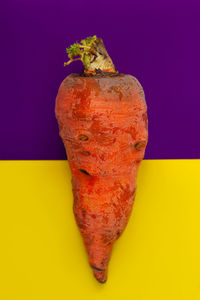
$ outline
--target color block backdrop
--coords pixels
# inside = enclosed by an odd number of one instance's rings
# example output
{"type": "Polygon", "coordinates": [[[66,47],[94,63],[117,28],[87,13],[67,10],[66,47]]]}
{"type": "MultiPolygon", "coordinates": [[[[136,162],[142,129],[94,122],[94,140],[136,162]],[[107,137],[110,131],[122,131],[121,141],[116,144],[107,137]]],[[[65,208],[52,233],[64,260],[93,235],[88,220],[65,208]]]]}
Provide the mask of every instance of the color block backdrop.
{"type": "Polygon", "coordinates": [[[130,74],[138,78],[144,88],[148,107],[149,127],[149,142],[146,153],[145,159],[161,159],[200,158],[199,120],[200,98],[199,90],[200,80],[200,61],[199,57],[200,49],[200,2],[196,0],[187,1],[171,0],[164,1],[126,0],[122,1],[112,0],[93,1],[29,0],[10,0],[1,5],[1,52],[1,85],[0,152],[0,159],[5,160],[65,159],[65,151],[59,136],[54,111],[55,99],[60,83],[69,73],[82,71],[82,64],[78,62],[64,68],[62,63],[68,59],[64,49],[75,41],[95,34],[103,39],[108,51],[117,68],[120,72],[130,74]]]}
{"type": "Polygon", "coordinates": [[[200,5],[200,0],[83,0],[7,0],[0,4],[0,69],[1,96],[0,101],[0,300],[61,300],[65,299],[86,300],[102,299],[109,300],[133,299],[140,300],[200,300],[200,191],[199,187],[200,147],[200,5]],[[149,140],[144,160],[141,164],[137,180],[137,190],[132,214],[126,229],[115,245],[109,267],[107,283],[102,286],[94,279],[73,214],[73,201],[70,169],[59,133],[54,111],[57,92],[62,80],[71,73],[80,73],[83,69],[80,62],[76,62],[64,68],[63,64],[67,59],[65,48],[76,41],[95,34],[103,39],[107,49],[116,67],[121,73],[130,74],[138,78],[144,89],[148,108],[149,130],[149,140]]]}

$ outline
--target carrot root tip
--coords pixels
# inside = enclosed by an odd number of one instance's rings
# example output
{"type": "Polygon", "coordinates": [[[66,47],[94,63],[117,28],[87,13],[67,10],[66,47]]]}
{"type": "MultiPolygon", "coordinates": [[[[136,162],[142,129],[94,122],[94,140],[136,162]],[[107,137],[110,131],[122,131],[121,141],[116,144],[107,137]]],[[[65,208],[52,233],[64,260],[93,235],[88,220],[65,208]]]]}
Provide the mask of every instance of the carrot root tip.
{"type": "Polygon", "coordinates": [[[103,283],[105,283],[107,280],[107,272],[106,270],[102,271],[99,271],[94,269],[93,270],[94,275],[98,282],[103,283]]]}

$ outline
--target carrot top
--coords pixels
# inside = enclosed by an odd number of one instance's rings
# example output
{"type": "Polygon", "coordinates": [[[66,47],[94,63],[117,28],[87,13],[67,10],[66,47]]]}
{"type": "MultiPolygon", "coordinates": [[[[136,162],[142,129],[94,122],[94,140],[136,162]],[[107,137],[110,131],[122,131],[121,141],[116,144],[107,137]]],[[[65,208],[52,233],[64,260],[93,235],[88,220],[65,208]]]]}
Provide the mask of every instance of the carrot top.
{"type": "Polygon", "coordinates": [[[106,50],[102,39],[98,38],[97,38],[95,34],[94,36],[85,38],[80,41],[80,43],[76,42],[69,47],[65,49],[68,55],[69,61],[64,63],[64,66],[68,65],[72,62],[74,61],[81,60],[84,66],[84,73],[89,74],[96,74],[96,70],[105,71],[112,73],[118,73],[113,63],[106,50]]]}

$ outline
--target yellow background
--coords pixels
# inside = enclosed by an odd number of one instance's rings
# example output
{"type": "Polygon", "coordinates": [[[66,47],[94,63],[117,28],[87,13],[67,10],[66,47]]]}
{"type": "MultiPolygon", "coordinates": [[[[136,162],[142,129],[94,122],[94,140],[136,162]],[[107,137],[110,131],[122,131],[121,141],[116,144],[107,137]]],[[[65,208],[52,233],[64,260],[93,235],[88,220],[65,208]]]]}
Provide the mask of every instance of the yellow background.
{"type": "Polygon", "coordinates": [[[141,300],[190,299],[200,299],[200,164],[200,160],[144,160],[141,165],[138,177],[138,185],[135,202],[131,218],[125,231],[115,245],[109,267],[108,280],[106,284],[99,284],[94,278],[88,263],[84,247],[73,216],[72,207],[71,177],[67,161],[0,161],[0,168],[0,243],[0,299],[26,300],[53,299],[57,300],[68,299],[132,299],[141,300]]]}

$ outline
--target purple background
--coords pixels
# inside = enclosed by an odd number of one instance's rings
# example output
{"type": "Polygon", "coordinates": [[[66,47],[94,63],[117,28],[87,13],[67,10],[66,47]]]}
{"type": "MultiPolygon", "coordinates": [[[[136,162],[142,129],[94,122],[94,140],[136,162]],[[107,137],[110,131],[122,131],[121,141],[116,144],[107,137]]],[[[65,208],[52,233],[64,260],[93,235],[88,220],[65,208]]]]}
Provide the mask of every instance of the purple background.
{"type": "Polygon", "coordinates": [[[65,153],[63,145],[58,133],[58,129],[54,113],[55,99],[60,83],[68,74],[82,71],[82,66],[79,61],[64,68],[62,63],[68,59],[64,49],[76,41],[94,34],[103,39],[109,53],[116,67],[120,72],[133,75],[140,81],[144,88],[148,107],[149,129],[149,141],[145,157],[149,159],[184,158],[200,158],[200,57],[200,1],[154,0],[156,1],[132,0],[70,1],[64,0],[18,1],[6,1],[1,9],[1,82],[0,159],[65,159],[65,153]]]}

